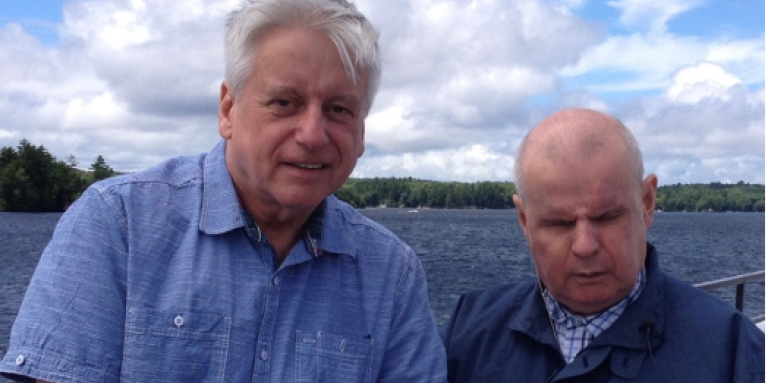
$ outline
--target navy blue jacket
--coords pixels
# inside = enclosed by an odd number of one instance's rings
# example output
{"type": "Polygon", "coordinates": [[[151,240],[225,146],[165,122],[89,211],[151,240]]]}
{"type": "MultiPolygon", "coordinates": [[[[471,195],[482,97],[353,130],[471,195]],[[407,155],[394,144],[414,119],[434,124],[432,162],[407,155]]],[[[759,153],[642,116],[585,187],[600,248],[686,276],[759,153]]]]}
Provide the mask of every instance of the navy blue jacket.
{"type": "Polygon", "coordinates": [[[448,374],[450,383],[534,382],[665,382],[726,383],[764,382],[765,335],[748,318],[724,301],[666,274],[659,268],[655,248],[648,243],[646,263],[647,283],[639,298],[631,304],[613,325],[597,337],[568,366],[561,356],[535,279],[468,293],[461,297],[452,317],[444,329],[443,337],[448,357],[448,374]]]}

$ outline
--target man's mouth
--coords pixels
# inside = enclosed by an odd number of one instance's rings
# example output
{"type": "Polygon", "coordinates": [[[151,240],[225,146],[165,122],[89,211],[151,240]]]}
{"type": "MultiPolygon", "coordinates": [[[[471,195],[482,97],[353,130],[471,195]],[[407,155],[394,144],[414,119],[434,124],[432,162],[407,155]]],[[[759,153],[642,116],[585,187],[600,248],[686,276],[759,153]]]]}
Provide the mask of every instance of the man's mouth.
{"type": "Polygon", "coordinates": [[[606,273],[602,272],[582,272],[580,273],[576,273],[576,276],[580,278],[591,279],[603,276],[606,273]]]}
{"type": "Polygon", "coordinates": [[[325,166],[321,164],[310,164],[294,163],[293,165],[300,168],[304,169],[308,169],[313,170],[320,169],[325,166]]]}

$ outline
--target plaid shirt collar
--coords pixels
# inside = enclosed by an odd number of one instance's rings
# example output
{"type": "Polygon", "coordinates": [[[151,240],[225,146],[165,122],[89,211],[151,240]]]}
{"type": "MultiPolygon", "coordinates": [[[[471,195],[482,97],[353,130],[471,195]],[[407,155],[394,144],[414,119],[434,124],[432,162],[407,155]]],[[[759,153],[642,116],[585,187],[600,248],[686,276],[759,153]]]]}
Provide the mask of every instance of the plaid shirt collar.
{"type": "MultiPolygon", "coordinates": [[[[308,219],[307,224],[306,232],[303,238],[307,250],[309,254],[316,258],[323,254],[323,250],[321,246],[322,233],[325,211],[326,202],[324,199],[319,206],[315,209],[308,219]]],[[[245,229],[248,236],[253,240],[257,242],[267,242],[266,237],[262,233],[256,222],[247,210],[241,208],[241,212],[245,225],[245,229]]]]}
{"type": "Polygon", "coordinates": [[[639,274],[633,289],[628,296],[608,309],[597,314],[583,316],[575,314],[554,299],[548,290],[543,290],[543,296],[546,308],[556,329],[558,342],[564,357],[569,364],[582,349],[586,347],[594,338],[607,329],[618,319],[628,305],[636,300],[640,295],[646,283],[645,268],[643,268],[639,274]]]}

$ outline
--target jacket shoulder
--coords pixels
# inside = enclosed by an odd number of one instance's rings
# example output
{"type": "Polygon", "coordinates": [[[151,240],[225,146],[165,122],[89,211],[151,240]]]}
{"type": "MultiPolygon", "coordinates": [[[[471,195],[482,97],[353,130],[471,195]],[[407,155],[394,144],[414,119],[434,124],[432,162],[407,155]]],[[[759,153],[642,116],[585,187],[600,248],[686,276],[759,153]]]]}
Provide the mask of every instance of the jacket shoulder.
{"type": "Polygon", "coordinates": [[[508,362],[507,358],[512,342],[510,324],[517,313],[525,311],[531,295],[535,293],[535,279],[526,280],[500,285],[481,290],[468,292],[460,297],[452,316],[442,331],[443,341],[447,353],[449,381],[486,381],[492,377],[497,378],[504,363],[508,362]]]}
{"type": "Polygon", "coordinates": [[[479,314],[505,313],[514,311],[531,292],[535,287],[534,279],[512,282],[483,289],[471,291],[463,295],[460,303],[456,309],[465,312],[475,312],[479,314]]]}
{"type": "Polygon", "coordinates": [[[536,286],[535,279],[531,279],[518,281],[469,292],[461,296],[456,305],[452,316],[444,329],[444,336],[447,345],[453,337],[453,340],[468,337],[473,338],[478,333],[503,331],[515,313],[522,309],[526,300],[534,291],[536,286]]]}

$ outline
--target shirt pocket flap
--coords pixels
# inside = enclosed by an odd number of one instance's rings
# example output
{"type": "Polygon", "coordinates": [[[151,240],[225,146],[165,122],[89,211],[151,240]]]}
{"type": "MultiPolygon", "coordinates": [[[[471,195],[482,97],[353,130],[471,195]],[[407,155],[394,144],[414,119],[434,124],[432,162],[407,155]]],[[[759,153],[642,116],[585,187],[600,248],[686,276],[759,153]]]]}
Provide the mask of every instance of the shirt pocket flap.
{"type": "Polygon", "coordinates": [[[336,381],[341,382],[346,381],[369,382],[373,342],[372,338],[359,336],[348,336],[320,331],[311,333],[307,332],[297,331],[296,336],[297,365],[296,376],[298,382],[324,382],[336,381]]]}
{"type": "Polygon", "coordinates": [[[126,332],[134,334],[151,334],[165,336],[201,339],[227,339],[231,320],[223,315],[196,311],[183,310],[173,311],[167,310],[163,311],[150,309],[132,309],[127,312],[126,325],[126,332]]]}

